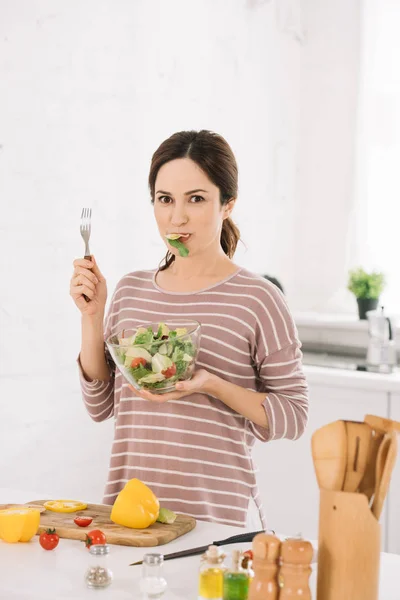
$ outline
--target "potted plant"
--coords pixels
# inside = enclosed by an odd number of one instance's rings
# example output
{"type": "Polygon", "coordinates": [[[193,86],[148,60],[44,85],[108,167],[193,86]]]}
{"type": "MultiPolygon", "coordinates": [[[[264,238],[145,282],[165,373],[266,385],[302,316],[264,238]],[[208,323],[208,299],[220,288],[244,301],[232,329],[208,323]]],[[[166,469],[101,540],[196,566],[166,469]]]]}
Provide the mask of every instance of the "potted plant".
{"type": "Polygon", "coordinates": [[[366,313],[370,310],[374,310],[378,307],[379,298],[385,286],[385,278],[382,272],[373,271],[369,273],[360,267],[349,271],[349,278],[347,287],[356,297],[358,306],[359,316],[360,319],[366,319],[366,313]]]}

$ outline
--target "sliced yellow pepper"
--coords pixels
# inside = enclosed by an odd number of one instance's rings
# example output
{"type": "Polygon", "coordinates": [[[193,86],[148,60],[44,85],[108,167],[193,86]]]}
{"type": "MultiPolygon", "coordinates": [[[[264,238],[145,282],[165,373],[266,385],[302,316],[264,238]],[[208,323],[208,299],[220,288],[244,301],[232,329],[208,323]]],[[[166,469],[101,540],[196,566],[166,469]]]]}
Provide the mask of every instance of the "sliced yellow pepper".
{"type": "Polygon", "coordinates": [[[6,542],[10,543],[23,542],[27,542],[37,533],[40,522],[40,510],[29,508],[11,507],[11,508],[0,510],[0,538],[6,542]]]}
{"type": "Polygon", "coordinates": [[[80,501],[68,500],[51,500],[53,501],[48,501],[44,503],[44,507],[48,510],[55,512],[66,513],[70,513],[86,509],[88,505],[80,501]]]}
{"type": "Polygon", "coordinates": [[[131,479],[125,485],[118,495],[115,501],[111,512],[110,519],[116,524],[131,528],[140,529],[146,528],[153,524],[157,520],[159,513],[159,501],[151,489],[138,479],[131,479]]]}

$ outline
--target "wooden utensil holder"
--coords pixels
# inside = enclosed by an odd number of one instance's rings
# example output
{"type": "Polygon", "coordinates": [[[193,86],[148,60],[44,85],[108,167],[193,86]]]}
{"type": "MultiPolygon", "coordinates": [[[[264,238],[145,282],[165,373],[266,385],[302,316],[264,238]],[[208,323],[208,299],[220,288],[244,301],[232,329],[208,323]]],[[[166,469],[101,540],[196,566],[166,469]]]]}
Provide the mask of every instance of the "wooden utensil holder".
{"type": "Polygon", "coordinates": [[[364,494],[320,489],[320,496],[318,562],[317,600],[378,600],[379,588],[379,577],[381,542],[380,524],[373,515],[369,507],[367,498],[364,494]]]}

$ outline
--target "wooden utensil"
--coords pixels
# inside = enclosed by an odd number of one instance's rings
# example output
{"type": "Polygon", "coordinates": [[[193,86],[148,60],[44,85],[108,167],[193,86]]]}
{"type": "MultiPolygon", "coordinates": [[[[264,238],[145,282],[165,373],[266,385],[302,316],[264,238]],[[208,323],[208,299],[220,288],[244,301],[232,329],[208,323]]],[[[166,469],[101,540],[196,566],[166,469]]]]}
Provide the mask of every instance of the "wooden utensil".
{"type": "Polygon", "coordinates": [[[347,436],[347,461],[346,470],[343,487],[343,491],[353,492],[357,491],[362,480],[367,466],[370,444],[372,437],[372,430],[368,423],[352,421],[345,421],[347,436]]]}
{"type": "Polygon", "coordinates": [[[375,517],[379,520],[388,491],[393,470],[396,461],[398,446],[397,434],[394,430],[386,434],[382,442],[378,453],[377,462],[376,484],[373,502],[371,509],[375,517]]]}
{"type": "MultiPolygon", "coordinates": [[[[111,506],[107,505],[87,504],[87,509],[72,513],[60,513],[47,511],[40,515],[40,523],[38,534],[50,528],[55,528],[59,537],[77,540],[85,540],[87,532],[93,529],[99,529],[103,531],[109,544],[144,547],[151,547],[165,544],[190,531],[196,526],[196,519],[187,515],[178,514],[174,524],[164,524],[157,522],[145,529],[133,529],[117,525],[110,520],[111,506]],[[93,520],[89,528],[82,528],[73,523],[76,516],[90,516],[93,520]]],[[[27,503],[34,508],[38,505],[42,507],[47,500],[38,500],[27,503]]]]}
{"type": "Polygon", "coordinates": [[[386,433],[390,431],[395,431],[400,434],[400,422],[378,416],[366,414],[364,418],[364,422],[369,424],[372,428],[386,433]]]}
{"type": "Polygon", "coordinates": [[[383,431],[372,428],[371,431],[371,437],[365,472],[364,476],[359,486],[359,492],[367,496],[369,502],[374,494],[376,482],[376,465],[377,457],[381,443],[383,439],[384,435],[383,431]]]}
{"type": "Polygon", "coordinates": [[[380,482],[382,478],[383,472],[385,466],[386,460],[391,442],[390,434],[385,434],[382,439],[379,447],[376,459],[375,466],[375,477],[374,496],[377,489],[380,485],[380,482]]]}
{"type": "Polygon", "coordinates": [[[339,420],[328,424],[318,429],[313,433],[311,441],[313,459],[316,476],[320,489],[335,490],[341,490],[343,486],[346,471],[347,461],[347,436],[346,425],[344,421],[339,420]]]}

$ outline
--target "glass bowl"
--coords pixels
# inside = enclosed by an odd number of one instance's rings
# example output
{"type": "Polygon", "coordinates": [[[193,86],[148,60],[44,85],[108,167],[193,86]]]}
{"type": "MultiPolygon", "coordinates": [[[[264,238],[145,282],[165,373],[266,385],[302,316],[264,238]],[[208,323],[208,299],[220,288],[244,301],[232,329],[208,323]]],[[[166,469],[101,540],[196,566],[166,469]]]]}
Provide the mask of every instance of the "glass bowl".
{"type": "Polygon", "coordinates": [[[147,390],[157,394],[167,393],[175,390],[175,382],[190,379],[193,373],[199,348],[201,333],[201,325],[197,321],[180,319],[157,323],[145,324],[135,328],[121,330],[107,339],[106,343],[110,353],[116,365],[128,382],[137,390],[147,390]]]}

